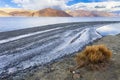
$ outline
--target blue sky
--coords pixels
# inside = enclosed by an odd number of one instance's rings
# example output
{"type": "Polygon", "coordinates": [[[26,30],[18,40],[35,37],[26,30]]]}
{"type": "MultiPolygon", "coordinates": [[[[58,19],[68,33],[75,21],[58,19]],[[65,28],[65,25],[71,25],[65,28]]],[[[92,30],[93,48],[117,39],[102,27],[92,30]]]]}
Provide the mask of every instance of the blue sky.
{"type": "Polygon", "coordinates": [[[0,7],[13,7],[17,8],[19,6],[11,1],[13,0],[0,0],[0,7]]]}
{"type": "Polygon", "coordinates": [[[74,1],[70,1],[66,4],[71,5],[82,2],[87,3],[98,2],[102,2],[107,0],[72,0],[74,1]]]}

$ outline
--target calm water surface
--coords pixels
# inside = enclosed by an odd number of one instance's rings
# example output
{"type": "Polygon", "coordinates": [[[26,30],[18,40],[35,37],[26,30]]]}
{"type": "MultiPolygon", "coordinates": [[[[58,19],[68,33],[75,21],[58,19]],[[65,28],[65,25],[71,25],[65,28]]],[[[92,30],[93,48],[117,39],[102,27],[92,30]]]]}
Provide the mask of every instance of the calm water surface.
{"type": "Polygon", "coordinates": [[[75,18],[69,17],[33,17],[35,18],[31,17],[1,17],[0,20],[0,32],[9,31],[18,29],[22,29],[32,27],[47,25],[52,24],[63,23],[78,22],[86,22],[90,21],[88,22],[97,21],[120,21],[120,18],[118,17],[119,18],[115,17],[111,18],[103,17],[78,17],[80,18],[76,17],[75,18]]]}

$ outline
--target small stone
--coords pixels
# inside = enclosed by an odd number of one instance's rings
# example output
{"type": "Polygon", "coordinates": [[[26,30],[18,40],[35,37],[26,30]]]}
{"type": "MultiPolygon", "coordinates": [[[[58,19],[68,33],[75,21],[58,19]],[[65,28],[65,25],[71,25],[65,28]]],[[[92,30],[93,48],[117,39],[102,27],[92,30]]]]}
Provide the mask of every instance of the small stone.
{"type": "Polygon", "coordinates": [[[56,70],[53,68],[51,68],[51,70],[56,70]]]}
{"type": "Polygon", "coordinates": [[[80,74],[74,74],[73,77],[73,79],[79,79],[80,78],[80,74]]]}
{"type": "Polygon", "coordinates": [[[116,61],[114,60],[116,59],[112,58],[113,61],[116,61]]]}
{"type": "Polygon", "coordinates": [[[9,74],[13,73],[18,70],[14,67],[13,68],[9,68],[8,71],[9,74]]]}
{"type": "Polygon", "coordinates": [[[118,53],[114,53],[112,54],[116,54],[118,53]]]}
{"type": "Polygon", "coordinates": [[[71,72],[74,74],[75,74],[75,71],[71,72]]]}

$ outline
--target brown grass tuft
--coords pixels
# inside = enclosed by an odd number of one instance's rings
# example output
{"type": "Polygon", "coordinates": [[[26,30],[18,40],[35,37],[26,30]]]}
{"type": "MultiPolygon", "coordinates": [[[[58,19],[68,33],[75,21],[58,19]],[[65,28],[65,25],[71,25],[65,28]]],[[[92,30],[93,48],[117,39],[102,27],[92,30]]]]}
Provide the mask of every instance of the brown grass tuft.
{"type": "Polygon", "coordinates": [[[81,52],[82,53],[77,54],[76,59],[77,65],[76,69],[80,68],[84,66],[88,66],[92,69],[96,69],[94,68],[99,69],[101,68],[102,65],[102,67],[106,65],[105,64],[109,62],[111,58],[112,54],[112,52],[104,45],[91,45],[93,46],[88,46],[85,48],[86,49],[81,52]]]}

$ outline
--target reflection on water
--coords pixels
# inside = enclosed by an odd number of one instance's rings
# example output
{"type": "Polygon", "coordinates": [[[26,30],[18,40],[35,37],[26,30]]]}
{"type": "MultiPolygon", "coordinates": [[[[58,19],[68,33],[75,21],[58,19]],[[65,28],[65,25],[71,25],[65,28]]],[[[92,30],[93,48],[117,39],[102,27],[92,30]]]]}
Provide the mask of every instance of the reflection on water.
{"type": "Polygon", "coordinates": [[[35,18],[31,17],[10,17],[2,18],[1,16],[0,21],[0,32],[13,30],[26,28],[40,26],[51,24],[63,23],[74,22],[86,22],[90,21],[88,22],[97,21],[120,21],[120,18],[115,18],[117,17],[113,18],[101,17],[91,17],[93,18],[89,17],[73,17],[75,18],[69,17],[33,17],[35,18]]]}
{"type": "Polygon", "coordinates": [[[109,35],[115,35],[120,33],[120,23],[115,23],[117,24],[112,24],[103,26],[97,29],[98,32],[104,36],[109,35]]]}

